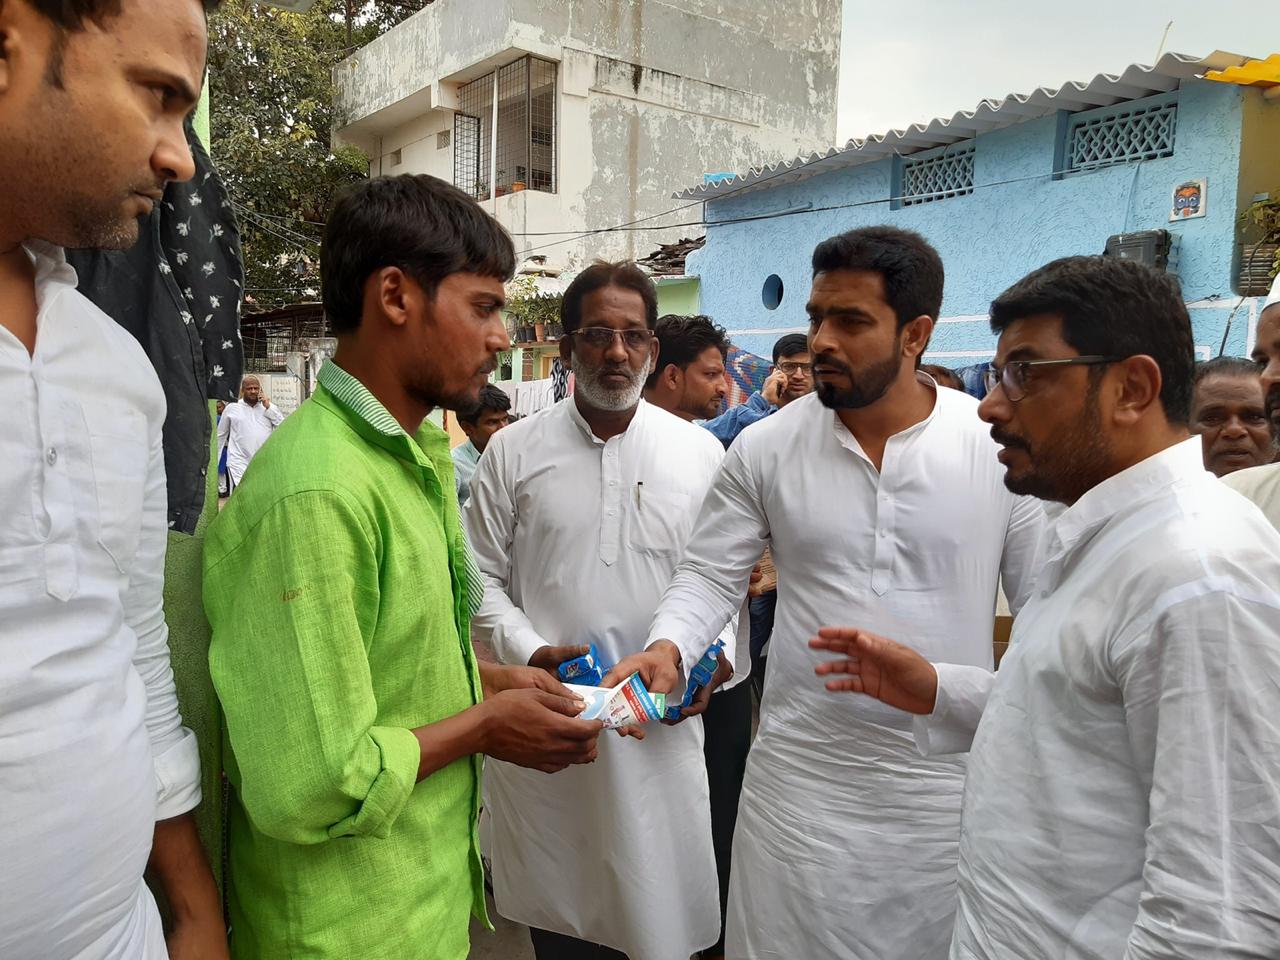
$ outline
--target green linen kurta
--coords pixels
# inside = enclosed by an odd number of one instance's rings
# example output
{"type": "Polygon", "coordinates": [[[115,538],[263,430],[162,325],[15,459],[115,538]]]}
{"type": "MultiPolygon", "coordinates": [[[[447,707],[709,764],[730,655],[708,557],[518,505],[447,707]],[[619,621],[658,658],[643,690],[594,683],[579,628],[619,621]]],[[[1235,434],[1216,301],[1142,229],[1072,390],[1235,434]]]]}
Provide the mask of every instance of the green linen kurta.
{"type": "Polygon", "coordinates": [[[460,525],[446,433],[427,423],[411,439],[361,383],[330,362],[320,370],[318,392],[275,431],[208,532],[204,566],[204,599],[213,632],[209,667],[225,716],[227,774],[232,787],[229,817],[232,952],[237,959],[330,958],[337,960],[464,960],[468,953],[468,914],[485,917],[476,825],[481,758],[464,758],[415,783],[421,750],[411,729],[455,715],[481,699],[479,676],[469,641],[468,555],[460,525]]]}

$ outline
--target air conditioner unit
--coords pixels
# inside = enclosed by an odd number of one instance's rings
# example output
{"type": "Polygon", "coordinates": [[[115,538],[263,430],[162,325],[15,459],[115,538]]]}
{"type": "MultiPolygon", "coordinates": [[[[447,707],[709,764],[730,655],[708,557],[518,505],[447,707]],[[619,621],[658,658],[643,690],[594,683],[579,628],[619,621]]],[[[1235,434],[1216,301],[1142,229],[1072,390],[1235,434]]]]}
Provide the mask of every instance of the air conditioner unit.
{"type": "Polygon", "coordinates": [[[1178,269],[1180,237],[1165,229],[1159,229],[1129,233],[1115,234],[1107,239],[1103,255],[1135,260],[1157,269],[1176,274],[1178,269]]]}

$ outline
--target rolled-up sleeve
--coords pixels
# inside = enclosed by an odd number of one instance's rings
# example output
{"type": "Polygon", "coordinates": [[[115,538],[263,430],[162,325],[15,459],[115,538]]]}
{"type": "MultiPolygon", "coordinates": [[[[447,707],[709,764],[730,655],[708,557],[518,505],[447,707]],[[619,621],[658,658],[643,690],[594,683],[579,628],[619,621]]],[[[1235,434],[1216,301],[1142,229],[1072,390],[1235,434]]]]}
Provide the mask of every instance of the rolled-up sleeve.
{"type": "Polygon", "coordinates": [[[156,820],[173,818],[196,808],[202,799],[199,754],[195,734],[182,724],[171,661],[163,602],[165,561],[167,542],[167,488],[159,418],[156,419],[149,442],[148,467],[139,544],[129,571],[129,583],[124,598],[124,617],[138,639],[133,664],[144,684],[147,696],[145,721],[152,751],[156,793],[156,820]]]}
{"type": "Polygon", "coordinates": [[[305,845],[343,836],[387,837],[416,784],[421,749],[411,729],[376,724],[378,711],[366,649],[379,608],[378,533],[361,510],[338,493],[324,490],[295,493],[274,503],[240,541],[206,555],[204,586],[206,608],[212,628],[210,671],[222,706],[234,761],[232,778],[247,814],[260,831],[277,839],[305,845]]]}

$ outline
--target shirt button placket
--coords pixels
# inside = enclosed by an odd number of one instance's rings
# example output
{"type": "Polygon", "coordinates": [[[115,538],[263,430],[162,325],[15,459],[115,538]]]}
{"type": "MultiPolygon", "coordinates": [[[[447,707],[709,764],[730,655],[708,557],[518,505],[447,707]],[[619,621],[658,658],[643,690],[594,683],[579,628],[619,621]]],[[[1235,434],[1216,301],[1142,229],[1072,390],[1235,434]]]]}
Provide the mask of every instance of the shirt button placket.
{"type": "Polygon", "coordinates": [[[882,472],[881,484],[877,490],[875,518],[876,531],[874,551],[872,581],[871,586],[876,595],[883,595],[890,587],[893,558],[895,547],[893,542],[895,505],[891,494],[884,489],[882,472]]]}

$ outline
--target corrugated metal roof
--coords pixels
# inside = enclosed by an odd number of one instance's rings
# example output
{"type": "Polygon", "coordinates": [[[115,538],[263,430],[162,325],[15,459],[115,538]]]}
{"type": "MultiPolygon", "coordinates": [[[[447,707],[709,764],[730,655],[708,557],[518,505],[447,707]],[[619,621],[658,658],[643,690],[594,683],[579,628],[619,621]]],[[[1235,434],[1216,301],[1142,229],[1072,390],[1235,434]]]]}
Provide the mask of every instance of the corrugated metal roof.
{"type": "Polygon", "coordinates": [[[1222,70],[1212,70],[1205,74],[1205,79],[1247,86],[1271,87],[1280,85],[1280,53],[1276,53],[1263,60],[1253,60],[1239,66],[1232,66],[1222,70]]]}
{"type": "Polygon", "coordinates": [[[1173,53],[1163,55],[1154,66],[1132,64],[1119,75],[1100,74],[1087,82],[1070,82],[1057,89],[1042,87],[1029,94],[1011,94],[1000,100],[984,100],[976,109],[862,139],[851,139],[844,145],[750,171],[729,179],[692,186],[674,195],[677,199],[714,199],[731,193],[738,195],[799,181],[835,170],[878,160],[885,156],[909,154],[965,140],[982,133],[1053,114],[1059,110],[1080,111],[1176,90],[1181,80],[1199,77],[1208,71],[1242,66],[1253,58],[1217,51],[1203,58],[1173,53]]]}

